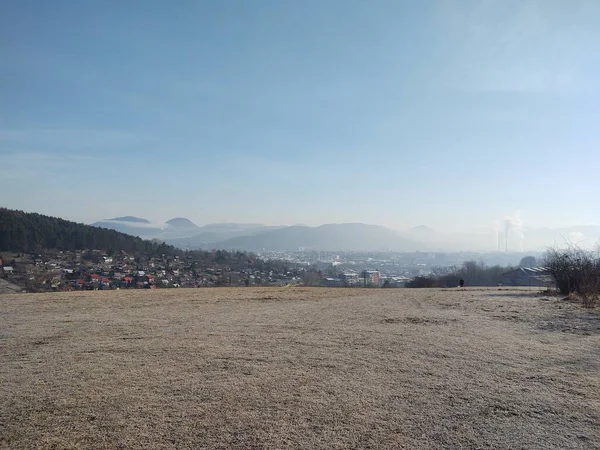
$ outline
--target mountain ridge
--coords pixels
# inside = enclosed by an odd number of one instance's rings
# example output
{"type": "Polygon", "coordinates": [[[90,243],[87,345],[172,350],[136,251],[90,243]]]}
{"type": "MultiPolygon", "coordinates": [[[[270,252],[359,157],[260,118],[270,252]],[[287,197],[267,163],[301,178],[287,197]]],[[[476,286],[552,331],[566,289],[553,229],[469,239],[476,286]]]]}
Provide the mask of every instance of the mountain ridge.
{"type": "Polygon", "coordinates": [[[147,239],[157,239],[186,250],[221,248],[226,249],[246,249],[256,251],[271,249],[275,251],[292,251],[303,248],[342,250],[376,250],[411,251],[506,251],[543,251],[549,247],[569,242],[590,249],[600,240],[600,227],[592,225],[551,228],[522,228],[509,230],[508,239],[503,241],[493,229],[483,229],[466,232],[445,232],[435,230],[423,224],[400,231],[384,227],[359,223],[332,223],[309,227],[303,224],[288,226],[268,226],[258,223],[237,223],[233,222],[215,223],[199,226],[187,218],[175,217],[160,225],[135,216],[123,216],[91,224],[147,239]]]}
{"type": "Polygon", "coordinates": [[[296,251],[301,248],[308,249],[337,251],[366,250],[413,251],[425,248],[420,243],[407,239],[399,232],[382,226],[357,223],[345,223],[343,224],[325,224],[315,227],[292,226],[263,232],[252,236],[243,236],[229,239],[220,243],[217,248],[228,249],[247,249],[253,251],[296,251]]]}
{"type": "Polygon", "coordinates": [[[104,221],[128,222],[135,223],[140,223],[151,224],[151,222],[150,221],[146,219],[133,216],[121,216],[123,217],[118,217],[110,219],[104,219],[104,221]]]}

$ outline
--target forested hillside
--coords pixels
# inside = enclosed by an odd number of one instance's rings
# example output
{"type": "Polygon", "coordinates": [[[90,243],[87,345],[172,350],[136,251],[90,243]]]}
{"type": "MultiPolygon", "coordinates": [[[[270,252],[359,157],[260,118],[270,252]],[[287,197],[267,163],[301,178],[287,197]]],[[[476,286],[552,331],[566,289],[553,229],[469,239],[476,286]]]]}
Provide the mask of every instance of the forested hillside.
{"type": "Polygon", "coordinates": [[[0,208],[0,251],[33,252],[45,249],[53,249],[67,251],[73,251],[79,249],[100,249],[111,252],[123,250],[129,253],[143,252],[151,255],[181,253],[173,247],[162,243],[146,240],[115,231],[78,223],[35,213],[26,213],[22,211],[0,208]]]}

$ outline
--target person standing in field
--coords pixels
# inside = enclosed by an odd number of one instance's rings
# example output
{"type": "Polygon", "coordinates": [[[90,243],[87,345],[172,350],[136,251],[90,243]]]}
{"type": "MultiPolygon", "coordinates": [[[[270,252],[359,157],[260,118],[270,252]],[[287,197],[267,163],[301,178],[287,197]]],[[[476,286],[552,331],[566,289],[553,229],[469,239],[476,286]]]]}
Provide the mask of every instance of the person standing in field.
{"type": "Polygon", "coordinates": [[[461,278],[459,281],[459,287],[462,287],[460,288],[464,287],[465,282],[464,279],[461,278]]]}

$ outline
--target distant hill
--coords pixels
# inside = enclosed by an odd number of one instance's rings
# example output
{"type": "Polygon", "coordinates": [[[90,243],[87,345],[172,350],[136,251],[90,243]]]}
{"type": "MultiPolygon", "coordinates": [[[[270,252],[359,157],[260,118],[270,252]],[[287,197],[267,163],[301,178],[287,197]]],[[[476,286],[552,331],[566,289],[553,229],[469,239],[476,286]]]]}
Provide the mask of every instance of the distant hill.
{"type": "Polygon", "coordinates": [[[203,232],[215,232],[219,233],[232,232],[238,232],[251,231],[259,229],[280,228],[282,227],[268,227],[263,224],[255,223],[212,223],[201,227],[203,232]]]}
{"type": "Polygon", "coordinates": [[[146,219],[130,216],[107,219],[91,224],[95,226],[113,230],[147,239],[158,239],[176,247],[188,250],[214,248],[216,244],[228,239],[236,237],[254,235],[264,231],[281,228],[282,227],[273,227],[255,223],[216,223],[205,225],[200,227],[187,218],[181,217],[172,218],[163,224],[153,223],[146,219]]]}
{"type": "Polygon", "coordinates": [[[178,217],[169,220],[165,223],[171,227],[179,229],[186,229],[197,230],[201,227],[199,227],[187,218],[178,217]]]}
{"type": "Polygon", "coordinates": [[[127,222],[136,223],[143,223],[148,224],[152,223],[149,220],[132,216],[122,216],[124,217],[119,217],[111,219],[107,219],[107,221],[127,222]]]}
{"type": "Polygon", "coordinates": [[[131,216],[124,216],[111,219],[107,219],[93,223],[90,225],[97,227],[118,231],[127,234],[147,238],[157,237],[162,232],[162,228],[152,224],[149,220],[131,216]]]}
{"type": "Polygon", "coordinates": [[[80,249],[98,249],[108,251],[115,251],[124,250],[129,253],[143,252],[152,255],[177,253],[176,249],[163,243],[152,242],[116,231],[78,223],[39,214],[0,208],[0,250],[18,252],[33,252],[45,249],[53,249],[67,251],[72,251],[80,249]]]}
{"type": "Polygon", "coordinates": [[[91,224],[94,226],[114,230],[147,239],[158,239],[162,240],[173,239],[191,236],[200,232],[200,228],[190,220],[186,218],[179,217],[171,219],[164,224],[154,224],[146,219],[130,216],[124,216],[111,219],[107,219],[91,224]]]}
{"type": "Polygon", "coordinates": [[[176,247],[188,250],[214,248],[219,246],[219,244],[226,240],[238,237],[248,237],[271,230],[283,228],[284,227],[273,227],[260,224],[215,223],[198,228],[197,233],[190,237],[166,239],[165,242],[176,247]]]}
{"type": "Polygon", "coordinates": [[[264,249],[268,251],[296,251],[300,248],[320,250],[343,251],[410,251],[423,250],[423,246],[418,242],[405,238],[397,231],[381,226],[356,223],[348,224],[328,224],[317,227],[295,226],[266,231],[250,236],[242,236],[229,239],[217,244],[216,248],[227,249],[240,249],[254,251],[260,251],[264,249]]]}
{"type": "Polygon", "coordinates": [[[169,220],[165,223],[160,233],[156,235],[156,238],[160,239],[166,242],[171,239],[183,238],[195,235],[200,232],[201,228],[187,218],[178,217],[169,220]]]}
{"type": "Polygon", "coordinates": [[[414,227],[407,231],[410,233],[421,234],[429,235],[435,233],[435,230],[427,226],[423,225],[419,225],[414,227]]]}

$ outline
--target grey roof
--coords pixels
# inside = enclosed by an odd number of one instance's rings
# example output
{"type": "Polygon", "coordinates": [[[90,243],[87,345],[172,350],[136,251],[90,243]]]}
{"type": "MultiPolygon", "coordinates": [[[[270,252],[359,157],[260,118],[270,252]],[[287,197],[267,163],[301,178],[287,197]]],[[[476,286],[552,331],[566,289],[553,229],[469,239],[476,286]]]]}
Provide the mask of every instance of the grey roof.
{"type": "Polygon", "coordinates": [[[523,271],[532,274],[547,274],[549,271],[549,269],[545,267],[535,267],[531,268],[522,268],[523,271]]]}
{"type": "Polygon", "coordinates": [[[518,268],[504,273],[501,275],[513,274],[511,273],[521,272],[529,276],[534,276],[549,275],[550,273],[548,268],[544,267],[533,267],[531,268],[518,268]]]}

